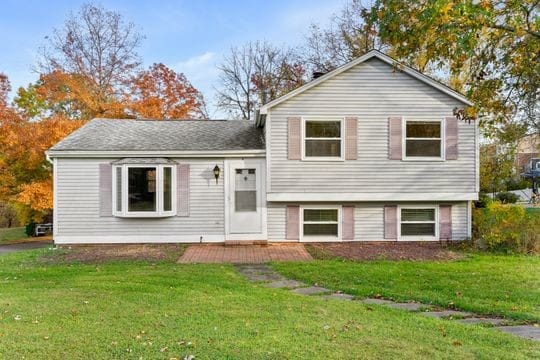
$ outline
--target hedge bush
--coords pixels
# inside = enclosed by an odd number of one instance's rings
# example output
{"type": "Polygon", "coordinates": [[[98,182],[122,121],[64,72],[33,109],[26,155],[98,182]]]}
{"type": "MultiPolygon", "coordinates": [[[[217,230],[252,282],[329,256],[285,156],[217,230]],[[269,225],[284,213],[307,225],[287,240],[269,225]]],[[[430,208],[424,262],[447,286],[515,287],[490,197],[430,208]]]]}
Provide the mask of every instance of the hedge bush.
{"type": "Polygon", "coordinates": [[[512,204],[516,203],[519,199],[520,198],[519,195],[509,192],[501,192],[496,194],[495,198],[501,202],[507,204],[512,204]]]}
{"type": "Polygon", "coordinates": [[[475,209],[473,213],[473,240],[476,246],[480,248],[492,251],[516,252],[525,253],[540,253],[540,214],[533,212],[527,212],[523,206],[504,204],[498,201],[492,201],[483,208],[475,209]]]}

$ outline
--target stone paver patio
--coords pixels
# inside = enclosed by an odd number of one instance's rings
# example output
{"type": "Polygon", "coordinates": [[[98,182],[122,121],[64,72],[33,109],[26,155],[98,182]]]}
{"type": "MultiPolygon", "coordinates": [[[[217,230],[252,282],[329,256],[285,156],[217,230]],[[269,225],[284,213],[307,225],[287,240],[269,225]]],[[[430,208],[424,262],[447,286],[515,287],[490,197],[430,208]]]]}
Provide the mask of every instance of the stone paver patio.
{"type": "Polygon", "coordinates": [[[280,244],[235,246],[215,245],[190,245],[178,261],[180,263],[226,263],[249,264],[257,264],[266,263],[272,261],[307,261],[312,260],[311,256],[306,250],[302,244],[280,244]]]}

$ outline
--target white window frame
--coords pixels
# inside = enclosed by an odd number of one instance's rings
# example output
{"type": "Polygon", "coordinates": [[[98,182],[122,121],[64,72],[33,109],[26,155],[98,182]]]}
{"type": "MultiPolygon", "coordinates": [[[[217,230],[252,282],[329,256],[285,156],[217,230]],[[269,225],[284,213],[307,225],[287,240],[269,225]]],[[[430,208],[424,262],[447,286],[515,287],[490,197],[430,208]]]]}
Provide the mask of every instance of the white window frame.
{"type": "MultiPolygon", "coordinates": [[[[313,241],[324,242],[341,241],[342,237],[342,207],[334,205],[301,205],[300,208],[300,225],[299,223],[300,231],[300,241],[313,241]],[[337,210],[337,223],[338,233],[336,237],[332,237],[325,235],[304,235],[304,209],[319,209],[326,210],[328,209],[337,210]]],[[[336,222],[308,222],[311,223],[329,223],[333,224],[336,222]]]]}
{"type": "Polygon", "coordinates": [[[406,161],[445,161],[445,118],[433,119],[411,119],[403,118],[402,125],[402,159],[406,161]],[[407,139],[412,140],[440,140],[440,156],[407,156],[406,153],[407,139]],[[407,122],[440,122],[440,138],[407,138],[407,134],[406,130],[407,122]]]}
{"type": "Polygon", "coordinates": [[[321,116],[313,117],[309,117],[302,117],[301,126],[301,141],[302,161],[344,161],[345,139],[345,130],[344,126],[345,122],[345,117],[329,117],[321,116]],[[340,156],[328,156],[320,157],[306,156],[306,140],[336,140],[339,138],[310,138],[306,137],[306,122],[327,122],[332,120],[332,122],[339,121],[340,123],[340,156]]]}
{"type": "Polygon", "coordinates": [[[401,241],[433,241],[439,239],[439,205],[398,205],[397,223],[398,225],[398,239],[401,241]],[[402,209],[434,209],[434,221],[415,221],[411,223],[435,223],[435,236],[415,235],[401,235],[401,224],[402,226],[401,213],[402,209]]]}
{"type": "Polygon", "coordinates": [[[123,164],[121,165],[113,165],[112,188],[112,197],[113,215],[119,217],[127,217],[146,218],[175,216],[177,211],[177,203],[176,205],[177,191],[176,166],[168,164],[123,164]],[[128,211],[128,172],[130,168],[156,168],[156,211],[128,211]],[[167,167],[171,168],[171,194],[172,198],[171,205],[171,211],[163,211],[164,204],[163,169],[167,167]],[[121,168],[122,186],[122,194],[121,198],[122,204],[122,211],[117,211],[117,184],[116,179],[117,175],[116,168],[121,168]]]}

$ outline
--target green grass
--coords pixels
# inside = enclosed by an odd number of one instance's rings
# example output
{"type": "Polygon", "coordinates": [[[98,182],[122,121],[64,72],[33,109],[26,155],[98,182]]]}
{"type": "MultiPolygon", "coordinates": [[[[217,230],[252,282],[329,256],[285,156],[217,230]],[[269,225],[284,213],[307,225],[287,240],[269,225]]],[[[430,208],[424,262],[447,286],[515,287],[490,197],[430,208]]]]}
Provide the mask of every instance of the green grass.
{"type": "Polygon", "coordinates": [[[414,300],[425,303],[432,303],[443,307],[454,306],[459,309],[484,314],[497,315],[519,320],[540,321],[540,257],[472,254],[461,260],[453,261],[427,261],[423,262],[407,261],[385,261],[357,262],[337,260],[319,260],[308,263],[286,263],[274,264],[275,268],[285,275],[309,283],[315,283],[335,290],[339,290],[362,297],[366,297],[380,295],[384,297],[403,301],[414,300]]]}
{"type": "Polygon", "coordinates": [[[247,281],[229,265],[182,265],[174,263],[112,262],[96,265],[43,263],[39,257],[53,250],[38,250],[30,252],[0,256],[0,358],[45,358],[50,359],[81,358],[98,359],[117,358],[136,359],[140,358],[165,359],[194,355],[196,359],[277,359],[300,358],[318,359],[359,358],[385,359],[390,358],[460,359],[465,358],[501,359],[505,358],[522,359],[540,356],[540,345],[487,328],[428,318],[401,311],[338,301],[325,301],[319,298],[297,295],[283,289],[270,289],[247,281]]]}
{"type": "Polygon", "coordinates": [[[18,240],[23,239],[28,237],[25,232],[25,227],[15,227],[13,228],[0,228],[0,242],[4,242],[18,240]]]}

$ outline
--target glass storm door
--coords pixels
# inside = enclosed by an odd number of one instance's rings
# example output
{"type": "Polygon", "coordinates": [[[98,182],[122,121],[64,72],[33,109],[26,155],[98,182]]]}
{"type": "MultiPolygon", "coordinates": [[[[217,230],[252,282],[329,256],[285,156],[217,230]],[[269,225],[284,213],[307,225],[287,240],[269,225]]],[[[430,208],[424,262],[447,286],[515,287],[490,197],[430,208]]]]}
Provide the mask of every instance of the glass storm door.
{"type": "Polygon", "coordinates": [[[229,187],[228,191],[229,209],[229,233],[236,234],[252,234],[261,233],[261,222],[262,218],[261,205],[261,167],[259,162],[241,161],[233,161],[229,162],[229,187]]]}

